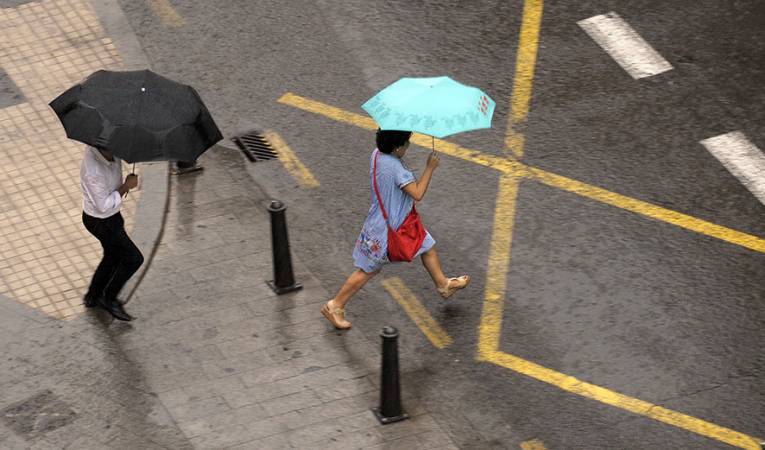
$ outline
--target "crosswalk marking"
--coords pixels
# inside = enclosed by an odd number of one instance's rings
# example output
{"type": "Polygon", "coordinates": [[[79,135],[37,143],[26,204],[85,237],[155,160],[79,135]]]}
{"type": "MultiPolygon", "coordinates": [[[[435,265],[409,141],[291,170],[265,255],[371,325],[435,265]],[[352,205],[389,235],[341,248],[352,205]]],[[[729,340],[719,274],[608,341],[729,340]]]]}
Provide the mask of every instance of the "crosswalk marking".
{"type": "Polygon", "coordinates": [[[615,61],[635,79],[652,76],[673,69],[672,65],[668,62],[658,53],[625,21],[614,12],[610,12],[606,14],[596,16],[577,22],[581,28],[612,57],[615,61]]]}
{"type": "Polygon", "coordinates": [[[702,145],[726,167],[761,203],[765,204],[765,155],[753,144],[747,138],[742,131],[734,131],[700,141],[702,145]]]}

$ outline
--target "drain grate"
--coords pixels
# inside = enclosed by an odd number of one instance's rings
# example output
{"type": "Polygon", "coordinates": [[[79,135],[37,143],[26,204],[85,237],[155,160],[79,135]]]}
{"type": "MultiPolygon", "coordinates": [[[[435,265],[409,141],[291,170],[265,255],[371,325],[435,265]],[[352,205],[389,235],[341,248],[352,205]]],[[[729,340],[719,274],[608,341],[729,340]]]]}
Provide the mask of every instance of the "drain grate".
{"type": "Polygon", "coordinates": [[[235,137],[231,138],[243,152],[251,162],[276,159],[278,155],[264,136],[259,131],[251,131],[235,137]]]}

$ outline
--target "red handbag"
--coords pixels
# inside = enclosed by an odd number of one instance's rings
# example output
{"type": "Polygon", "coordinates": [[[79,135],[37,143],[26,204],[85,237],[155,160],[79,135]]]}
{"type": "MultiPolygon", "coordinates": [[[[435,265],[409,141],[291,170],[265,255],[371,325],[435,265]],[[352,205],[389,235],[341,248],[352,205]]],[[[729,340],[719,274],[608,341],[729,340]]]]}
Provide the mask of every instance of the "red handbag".
{"type": "Polygon", "coordinates": [[[411,262],[421,247],[426,236],[426,232],[414,205],[412,205],[412,209],[406,218],[397,230],[393,230],[389,223],[387,214],[384,207],[380,196],[376,179],[376,167],[379,149],[374,161],[374,189],[383,215],[385,219],[388,231],[388,240],[387,245],[388,259],[391,261],[402,261],[411,262]]]}

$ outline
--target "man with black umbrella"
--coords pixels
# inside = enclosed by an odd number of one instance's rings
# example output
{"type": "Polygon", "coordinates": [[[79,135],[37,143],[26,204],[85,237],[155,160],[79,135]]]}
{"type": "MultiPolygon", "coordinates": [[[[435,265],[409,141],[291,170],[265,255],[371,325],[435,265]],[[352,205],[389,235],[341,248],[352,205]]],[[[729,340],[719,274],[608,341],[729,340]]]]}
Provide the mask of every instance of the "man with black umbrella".
{"type": "Polygon", "coordinates": [[[87,145],[85,151],[84,157],[81,167],[80,178],[83,195],[83,222],[87,230],[99,240],[103,248],[103,257],[94,274],[84,301],[85,307],[92,307],[99,304],[118,320],[129,321],[133,318],[125,311],[117,296],[124,285],[143,263],[144,259],[140,251],[125,232],[123,217],[120,212],[123,197],[138,185],[138,177],[134,174],[129,174],[122,182],[122,161],[109,151],[87,145]]]}
{"type": "Polygon", "coordinates": [[[61,122],[68,138],[87,144],[81,171],[81,182],[83,193],[83,221],[88,231],[99,240],[104,250],[104,256],[96,271],[84,300],[86,306],[91,307],[99,303],[118,320],[133,320],[116,297],[124,285],[143,263],[143,256],[125,232],[123,218],[119,212],[123,196],[137,185],[137,176],[130,175],[122,181],[121,159],[130,163],[156,161],[195,161],[203,152],[222,139],[222,134],[196,90],[191,87],[166,78],[149,70],[121,71],[98,70],[54,99],[49,104],[61,122]]]}

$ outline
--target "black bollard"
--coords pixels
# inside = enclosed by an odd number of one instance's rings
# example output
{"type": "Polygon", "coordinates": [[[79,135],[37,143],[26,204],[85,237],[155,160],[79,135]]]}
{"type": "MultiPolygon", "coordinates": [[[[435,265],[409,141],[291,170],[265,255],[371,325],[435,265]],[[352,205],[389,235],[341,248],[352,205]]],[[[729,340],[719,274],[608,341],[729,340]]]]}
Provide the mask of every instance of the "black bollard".
{"type": "Polygon", "coordinates": [[[403,412],[401,403],[397,340],[399,335],[397,330],[393,327],[387,326],[383,328],[381,335],[383,343],[381,380],[380,391],[380,407],[372,409],[378,419],[382,424],[387,424],[404,420],[409,418],[409,415],[403,412]]]}
{"type": "Polygon", "coordinates": [[[273,267],[274,271],[274,279],[267,282],[274,292],[279,295],[302,289],[302,285],[295,282],[292,268],[285,215],[286,207],[283,203],[277,200],[273,200],[268,208],[271,220],[272,242],[273,267]]]}

